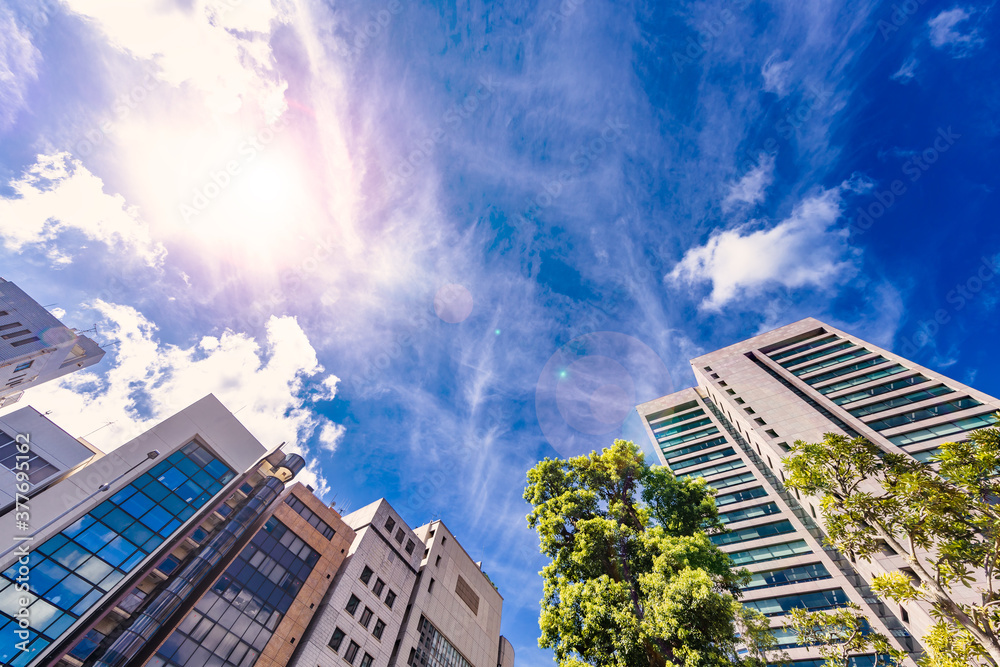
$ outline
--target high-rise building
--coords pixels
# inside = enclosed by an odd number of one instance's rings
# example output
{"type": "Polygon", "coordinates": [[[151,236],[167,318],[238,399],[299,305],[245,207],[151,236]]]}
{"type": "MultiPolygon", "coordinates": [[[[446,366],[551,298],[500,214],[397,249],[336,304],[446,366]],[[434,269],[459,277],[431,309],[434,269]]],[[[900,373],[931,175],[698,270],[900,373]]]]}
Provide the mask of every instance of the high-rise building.
{"type": "MultiPolygon", "coordinates": [[[[828,610],[852,601],[861,606],[871,627],[885,634],[913,656],[921,652],[920,639],[933,622],[926,603],[895,605],[879,601],[868,587],[874,574],[900,570],[916,576],[888,545],[871,561],[849,559],[825,545],[819,499],[786,489],[782,461],[794,441],[820,442],[826,432],[864,437],[886,451],[905,454],[927,463],[942,442],[962,439],[970,431],[994,424],[999,400],[810,317],[691,360],[697,386],[637,406],[660,462],[682,478],[703,477],[715,491],[720,517],[729,531],[711,537],[736,563],[754,573],[741,601],[771,617],[773,632],[798,667],[818,665],[816,649],[796,645],[796,634],[784,626],[789,609],[828,610]]],[[[963,599],[975,601],[972,588],[963,599]]]]}
{"type": "Polygon", "coordinates": [[[422,667],[513,667],[513,649],[499,634],[502,597],[440,521],[412,530],[383,498],[343,518],[292,477],[305,465],[301,456],[266,449],[212,396],[208,396],[106,456],[86,448],[33,411],[21,410],[0,420],[14,443],[16,455],[47,470],[27,443],[46,442],[45,456],[60,453],[63,467],[40,479],[45,486],[32,492],[30,481],[16,481],[13,505],[0,514],[0,526],[15,540],[0,556],[0,661],[4,667],[132,667],[340,665],[343,660],[355,667],[387,667],[403,661],[422,667]],[[86,466],[76,460],[93,453],[86,466]]]}
{"type": "Polygon", "coordinates": [[[0,278],[0,407],[16,402],[25,389],[62,376],[97,363],[106,354],[93,340],[66,327],[60,321],[13,283],[0,278]]]}

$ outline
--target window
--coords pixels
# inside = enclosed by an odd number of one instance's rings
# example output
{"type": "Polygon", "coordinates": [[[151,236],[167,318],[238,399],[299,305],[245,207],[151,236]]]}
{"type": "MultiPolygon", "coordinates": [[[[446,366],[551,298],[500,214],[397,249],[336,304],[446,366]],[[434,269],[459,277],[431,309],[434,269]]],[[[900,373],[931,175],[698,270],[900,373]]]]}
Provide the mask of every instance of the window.
{"type": "Polygon", "coordinates": [[[447,537],[442,537],[442,546],[446,543],[447,537]]]}
{"type": "Polygon", "coordinates": [[[810,564],[775,570],[753,573],[747,585],[742,588],[743,591],[782,586],[791,584],[822,580],[833,578],[822,563],[814,563],[810,564]]]}
{"type": "Polygon", "coordinates": [[[349,614],[353,616],[360,602],[360,600],[356,595],[352,594],[345,608],[349,613],[349,614]]]}
{"type": "Polygon", "coordinates": [[[334,632],[328,644],[335,652],[339,652],[339,649],[346,634],[344,631],[337,627],[334,632]]]}
{"type": "Polygon", "coordinates": [[[385,529],[387,533],[391,535],[396,523],[393,517],[389,516],[386,520],[385,525],[385,529]]]}
{"type": "MultiPolygon", "coordinates": [[[[765,420],[762,420],[764,419],[758,417],[754,419],[754,421],[757,425],[762,426],[766,424],[765,420]]],[[[773,437],[776,437],[776,433],[775,436],[773,437]]]]}
{"type": "Polygon", "coordinates": [[[12,347],[17,347],[34,342],[41,340],[37,337],[32,335],[32,337],[10,343],[12,347]]]}
{"type": "Polygon", "coordinates": [[[712,373],[710,377],[713,379],[718,379],[719,377],[720,376],[716,373],[712,373]]]}
{"type": "Polygon", "coordinates": [[[728,386],[726,381],[720,381],[718,384],[722,387],[724,387],[728,386]]]}
{"type": "Polygon", "coordinates": [[[386,625],[381,619],[377,619],[372,633],[376,638],[380,640],[382,636],[384,629],[386,625]]]}
{"type": "Polygon", "coordinates": [[[352,640],[349,644],[348,648],[344,656],[348,663],[352,664],[360,647],[357,643],[352,640]]]}
{"type": "Polygon", "coordinates": [[[328,524],[307,507],[303,501],[293,495],[291,495],[286,498],[285,502],[313,527],[329,540],[335,535],[335,530],[328,524]]]}
{"type": "Polygon", "coordinates": [[[434,578],[431,578],[428,587],[428,593],[432,592],[434,586],[435,580],[434,578]]]}
{"type": "Polygon", "coordinates": [[[898,446],[904,446],[943,436],[984,427],[992,425],[996,420],[993,414],[983,414],[954,421],[940,424],[926,428],[901,434],[889,438],[890,442],[898,446]]]}
{"type": "Polygon", "coordinates": [[[395,539],[397,543],[402,544],[405,534],[404,530],[401,527],[397,532],[395,536],[395,539]]]}
{"type": "Polygon", "coordinates": [[[16,439],[0,429],[0,466],[15,472],[20,469],[28,472],[28,480],[32,485],[40,483],[58,471],[58,468],[29,448],[27,452],[20,452],[16,439]]]}
{"type": "Polygon", "coordinates": [[[916,422],[982,405],[982,403],[972,398],[966,397],[934,405],[924,408],[868,422],[868,426],[876,431],[880,431],[899,426],[916,422]]]}
{"type": "Polygon", "coordinates": [[[393,605],[396,598],[396,594],[390,589],[387,593],[384,601],[386,606],[391,609],[393,605]]]}
{"type": "Polygon", "coordinates": [[[441,557],[442,556],[438,555],[436,556],[435,565],[436,567],[440,565],[441,557]]]}
{"type": "Polygon", "coordinates": [[[426,547],[424,552],[422,558],[425,559],[428,557],[429,553],[429,547],[426,547]]]}
{"type": "Polygon", "coordinates": [[[727,442],[725,437],[712,438],[713,439],[678,449],[663,451],[665,458],[670,459],[675,458],[698,451],[726,444],[727,442]]]}
{"type": "Polygon", "coordinates": [[[368,584],[373,574],[373,570],[366,565],[363,570],[359,578],[363,583],[368,584]]]}
{"type": "Polygon", "coordinates": [[[815,508],[811,503],[810,505],[809,505],[812,517],[815,519],[817,518],[817,514],[815,508]]]}
{"type": "Polygon", "coordinates": [[[29,369],[33,364],[33,359],[32,361],[28,361],[20,364],[16,366],[13,372],[15,373],[23,371],[29,369]]]}
{"type": "Polygon", "coordinates": [[[815,611],[843,607],[850,601],[841,588],[823,591],[811,592],[743,603],[744,607],[756,609],[768,617],[784,615],[793,609],[800,608],[810,611],[815,611]]]}
{"type": "Polygon", "coordinates": [[[710,536],[710,540],[716,545],[724,545],[753,540],[762,538],[791,533],[796,530],[789,520],[783,520],[778,522],[763,525],[751,526],[744,528],[710,536]]]}
{"type": "Polygon", "coordinates": [[[725,513],[719,513],[719,520],[725,525],[755,518],[779,513],[780,510],[774,501],[765,504],[725,513]]]}
{"type": "Polygon", "coordinates": [[[746,467],[746,463],[742,460],[736,459],[705,468],[700,469],[693,472],[677,476],[678,479],[687,479],[701,477],[707,477],[716,474],[746,467]]]}
{"type": "Polygon", "coordinates": [[[7,323],[9,324],[0,325],[0,331],[5,331],[10,329],[19,327],[24,326],[19,322],[7,323]]]}
{"type": "Polygon", "coordinates": [[[360,624],[367,629],[373,615],[373,611],[366,606],[359,620],[360,624]]]}
{"type": "Polygon", "coordinates": [[[775,560],[793,557],[799,555],[811,553],[811,550],[805,540],[798,540],[792,542],[765,546],[745,551],[731,552],[728,555],[735,565],[741,565],[775,560]]]}
{"type": "Polygon", "coordinates": [[[900,365],[896,364],[888,367],[876,370],[860,376],[858,376],[822,387],[817,390],[822,394],[829,394],[850,387],[866,383],[873,380],[906,371],[907,369],[900,365]]]}
{"type": "Polygon", "coordinates": [[[772,438],[776,438],[779,437],[777,433],[772,429],[768,429],[764,431],[768,436],[772,438]]]}
{"type": "Polygon", "coordinates": [[[27,329],[23,329],[21,330],[2,335],[1,337],[6,340],[32,333],[27,329]]]}
{"type": "Polygon", "coordinates": [[[735,390],[731,388],[727,388],[729,389],[726,389],[726,393],[729,395],[735,395],[735,390]]]}
{"type": "Polygon", "coordinates": [[[374,586],[373,591],[376,596],[381,596],[382,591],[386,583],[379,578],[377,578],[374,586]]]}
{"type": "Polygon", "coordinates": [[[712,368],[709,366],[705,366],[704,369],[706,371],[712,371],[712,368]]]}
{"type": "Polygon", "coordinates": [[[365,653],[360,663],[360,667],[370,667],[373,661],[373,656],[367,653],[365,653]]]}
{"type": "Polygon", "coordinates": [[[743,408],[747,414],[755,414],[755,411],[750,407],[743,408]]]}
{"type": "Polygon", "coordinates": [[[731,446],[727,448],[708,453],[695,457],[674,463],[668,462],[668,466],[674,471],[682,470],[686,468],[722,458],[735,455],[735,451],[731,446]]]}
{"type": "Polygon", "coordinates": [[[415,546],[415,544],[412,540],[408,540],[406,545],[405,550],[407,554],[412,554],[414,550],[415,546]]]}

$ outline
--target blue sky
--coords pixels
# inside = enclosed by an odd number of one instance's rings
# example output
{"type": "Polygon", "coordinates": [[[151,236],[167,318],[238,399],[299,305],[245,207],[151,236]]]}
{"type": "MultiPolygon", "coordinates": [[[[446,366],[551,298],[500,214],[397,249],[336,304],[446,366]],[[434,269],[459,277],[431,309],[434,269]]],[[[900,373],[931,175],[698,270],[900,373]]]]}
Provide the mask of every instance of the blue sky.
{"type": "Polygon", "coordinates": [[[211,390],[269,447],[288,440],[309,454],[309,481],[348,511],[385,495],[414,526],[441,517],[496,581],[505,597],[503,628],[523,665],[548,665],[550,656],[536,647],[540,558],[521,497],[526,469],[545,456],[578,454],[639,432],[632,406],[693,383],[687,359],[806,316],[818,317],[993,394],[1000,394],[997,356],[1000,237],[997,177],[1000,98],[997,14],[989,3],[752,1],[637,3],[574,0],[532,3],[311,2],[307,0],[85,0],[0,2],[0,271],[78,329],[93,329],[110,352],[98,368],[31,391],[30,402],[71,432],[109,449],[211,390]]]}

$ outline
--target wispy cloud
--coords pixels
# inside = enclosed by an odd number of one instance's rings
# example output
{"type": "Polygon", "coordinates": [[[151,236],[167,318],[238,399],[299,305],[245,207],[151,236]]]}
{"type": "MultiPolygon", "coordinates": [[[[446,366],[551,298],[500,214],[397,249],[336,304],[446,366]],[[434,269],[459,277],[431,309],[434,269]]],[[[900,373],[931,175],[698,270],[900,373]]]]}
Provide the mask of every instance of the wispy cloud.
{"type": "Polygon", "coordinates": [[[188,3],[144,3],[127,0],[67,0],[68,9],[96,25],[116,47],[138,58],[155,63],[157,76],[173,86],[191,85],[205,97],[207,106],[214,112],[226,114],[237,112],[247,102],[273,120],[283,112],[285,107],[283,96],[286,84],[277,76],[269,43],[272,22],[286,19],[277,7],[285,5],[264,0],[194,0],[188,3]]]}
{"type": "Polygon", "coordinates": [[[930,43],[935,48],[948,51],[953,57],[960,58],[968,56],[977,48],[981,46],[984,42],[977,29],[969,25],[969,19],[974,15],[968,9],[957,7],[941,12],[928,21],[930,43]]]}
{"type": "Polygon", "coordinates": [[[7,185],[13,192],[12,196],[0,198],[0,235],[6,248],[16,252],[28,245],[47,245],[54,264],[63,265],[72,261],[71,245],[50,245],[64,232],[75,230],[120,252],[133,254],[152,266],[160,264],[164,256],[164,248],[151,238],[149,230],[135,206],[129,206],[121,195],[105,193],[103,181],[89,171],[66,152],[49,155],[39,155],[35,164],[7,185]]]}
{"type": "Polygon", "coordinates": [[[763,201],[768,187],[773,183],[774,178],[775,158],[773,154],[762,153],[759,158],[758,164],[753,168],[737,182],[731,185],[729,192],[723,201],[723,210],[729,212],[742,204],[753,206],[763,201]]]}
{"type": "Polygon", "coordinates": [[[848,230],[833,228],[842,213],[842,193],[849,187],[845,184],[810,196],[797,205],[788,217],[768,229],[756,229],[747,225],[713,234],[704,245],[689,249],[667,277],[677,285],[698,285],[707,282],[711,284],[711,292],[701,303],[702,308],[717,310],[738,297],[758,294],[767,287],[780,286],[788,288],[811,286],[823,289],[830,289],[855,272],[857,253],[847,244],[848,230]]]}
{"type": "Polygon", "coordinates": [[[904,85],[916,77],[916,70],[919,63],[918,59],[912,55],[906,59],[897,71],[890,76],[890,79],[897,81],[904,85]]]}
{"type": "MultiPolygon", "coordinates": [[[[210,392],[215,394],[268,449],[285,441],[301,451],[315,433],[325,449],[339,437],[340,426],[308,409],[303,392],[305,381],[324,373],[312,345],[293,317],[273,318],[268,322],[264,348],[247,335],[228,332],[218,337],[206,336],[187,348],[159,342],[155,325],[134,308],[97,301],[93,307],[100,318],[100,338],[110,353],[102,368],[79,372],[31,390],[30,403],[41,411],[51,411],[53,420],[73,435],[83,436],[105,450],[113,449],[210,392]]],[[[317,466],[313,463],[305,479],[323,493],[328,489],[317,466]]],[[[336,386],[327,376],[325,387],[336,386]]]]}
{"type": "Polygon", "coordinates": [[[0,131],[4,131],[12,126],[20,110],[24,107],[27,86],[37,78],[37,69],[41,59],[41,55],[37,48],[32,44],[30,34],[21,27],[5,4],[0,4],[0,44],[0,131]]]}

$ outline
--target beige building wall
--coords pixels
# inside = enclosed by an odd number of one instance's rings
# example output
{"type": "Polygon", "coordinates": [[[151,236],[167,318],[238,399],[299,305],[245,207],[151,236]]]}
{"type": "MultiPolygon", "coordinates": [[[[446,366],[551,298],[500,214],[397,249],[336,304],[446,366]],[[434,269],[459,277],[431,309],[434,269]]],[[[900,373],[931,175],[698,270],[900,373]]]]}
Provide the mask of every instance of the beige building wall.
{"type": "MultiPolygon", "coordinates": [[[[862,436],[886,451],[906,454],[926,463],[941,443],[963,439],[969,429],[960,424],[948,427],[950,432],[916,441],[913,436],[927,428],[940,428],[964,419],[978,417],[1000,410],[999,400],[815,319],[808,318],[691,360],[699,388],[684,391],[637,407],[645,418],[647,433],[655,444],[657,439],[648,419],[663,420],[663,411],[691,400],[694,394],[729,441],[738,443],[733,455],[746,461],[757,483],[762,479],[770,483],[769,497],[776,494],[783,501],[781,517],[791,511],[798,519],[796,534],[815,542],[823,526],[819,500],[785,490],[782,461],[795,441],[819,442],[827,432],[862,436]],[[902,398],[925,388],[943,386],[953,391],[916,400],[902,398]],[[866,415],[860,410],[893,399],[900,403],[866,415]],[[942,415],[941,404],[960,399],[959,409],[942,415]],[[898,388],[886,390],[885,384],[901,380],[898,388]],[[933,406],[939,414],[920,412],[933,406]],[[905,437],[897,446],[892,439],[905,437]],[[809,344],[809,350],[795,351],[809,344]]],[[[840,567],[843,577],[852,582],[851,599],[863,598],[868,614],[905,646],[919,651],[919,639],[933,623],[926,604],[887,605],[874,597],[867,585],[873,575],[906,567],[906,561],[887,548],[869,561],[849,562],[828,548],[824,562],[833,559],[840,567]]],[[[774,589],[774,594],[809,589],[808,583],[774,589]]],[[[963,602],[977,600],[971,588],[958,594],[963,602]]],[[[692,454],[689,458],[726,448],[722,446],[692,454]]],[[[775,517],[769,516],[743,525],[770,522],[775,517]]],[[[762,544],[781,540],[774,537],[758,540],[762,544]]],[[[759,599],[758,594],[748,593],[744,600],[759,599]]],[[[754,506],[764,499],[756,499],[742,505],[754,506]]],[[[656,447],[661,462],[667,463],[661,450],[656,447]]],[[[721,508],[729,512],[741,505],[721,508]]],[[[728,473],[713,477],[722,480],[728,473]]]]}

